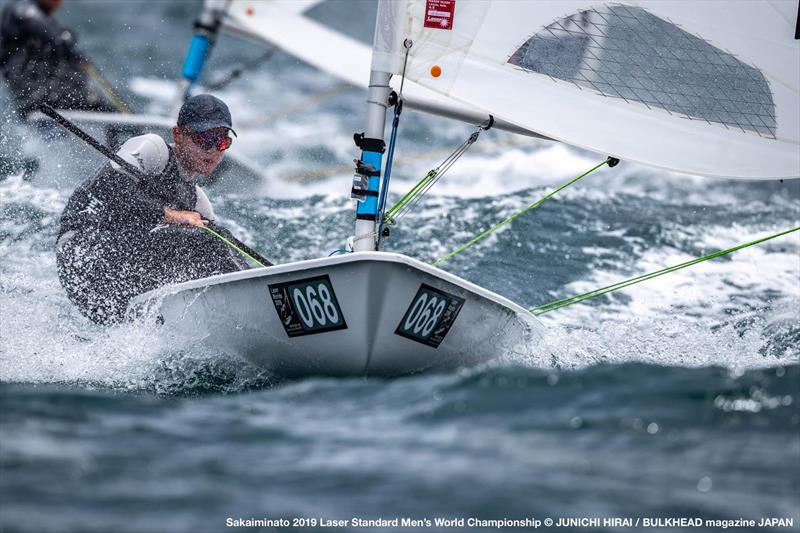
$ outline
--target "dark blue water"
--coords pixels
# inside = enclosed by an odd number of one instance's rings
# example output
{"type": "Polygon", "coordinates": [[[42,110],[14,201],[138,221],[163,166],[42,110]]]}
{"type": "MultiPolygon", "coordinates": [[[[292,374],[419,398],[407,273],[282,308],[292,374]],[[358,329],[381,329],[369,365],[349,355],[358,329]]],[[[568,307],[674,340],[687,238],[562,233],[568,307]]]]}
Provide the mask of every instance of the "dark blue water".
{"type": "Polygon", "coordinates": [[[314,379],[269,387],[259,381],[228,395],[226,379],[197,382],[176,394],[125,393],[54,384],[35,386],[4,383],[0,389],[3,405],[3,525],[6,530],[97,531],[222,531],[227,517],[425,518],[444,517],[689,516],[711,518],[782,516],[797,517],[797,458],[799,452],[798,365],[737,373],[718,368],[686,369],[637,364],[597,366],[573,372],[544,371],[516,365],[391,381],[314,379]]]}
{"type": "MultiPolygon", "coordinates": [[[[53,253],[59,216],[72,189],[99,160],[66,136],[42,138],[39,132],[4,120],[1,127],[16,141],[1,148],[39,157],[43,169],[29,181],[16,173],[0,178],[0,531],[205,531],[228,531],[227,518],[372,519],[622,517],[730,519],[792,518],[794,527],[757,530],[798,531],[800,524],[800,238],[795,234],[607,296],[544,315],[545,338],[499,356],[491,366],[394,380],[332,379],[282,380],[225,354],[196,352],[169,343],[143,324],[104,329],[91,325],[70,305],[57,280],[53,253]]],[[[674,175],[623,162],[613,170],[605,168],[441,267],[526,306],[541,304],[799,225],[800,184],[735,182],[674,175]]],[[[220,183],[208,190],[220,219],[249,244],[279,262],[320,257],[341,246],[353,230],[353,208],[348,198],[353,131],[362,131],[365,91],[354,89],[309,102],[339,82],[280,53],[218,94],[230,103],[239,136],[232,149],[262,166],[264,178],[220,183]]],[[[564,146],[488,132],[394,231],[386,247],[430,262],[604,158],[564,146]]],[[[142,112],[164,112],[169,108],[197,2],[69,2],[58,15],[79,32],[84,49],[142,112]]],[[[470,127],[408,112],[404,116],[393,183],[399,195],[473,131],[470,127]]],[[[218,78],[237,62],[259,56],[261,48],[223,36],[212,60],[209,79],[218,78]]],[[[600,525],[578,531],[644,531],[600,525]]]]}

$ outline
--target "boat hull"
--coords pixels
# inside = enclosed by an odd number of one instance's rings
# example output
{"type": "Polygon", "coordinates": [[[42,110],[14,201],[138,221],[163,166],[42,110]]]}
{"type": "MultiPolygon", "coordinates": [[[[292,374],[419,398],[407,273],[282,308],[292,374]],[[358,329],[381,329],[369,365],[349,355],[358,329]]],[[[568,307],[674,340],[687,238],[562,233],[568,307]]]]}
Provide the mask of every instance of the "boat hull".
{"type": "Polygon", "coordinates": [[[337,376],[394,376],[475,365],[498,357],[525,341],[541,326],[526,310],[502,297],[448,273],[403,255],[383,252],[363,252],[217,276],[170,286],[139,296],[130,303],[129,317],[158,314],[163,329],[187,342],[198,343],[211,350],[239,356],[276,374],[290,376],[320,375],[337,376]]]}

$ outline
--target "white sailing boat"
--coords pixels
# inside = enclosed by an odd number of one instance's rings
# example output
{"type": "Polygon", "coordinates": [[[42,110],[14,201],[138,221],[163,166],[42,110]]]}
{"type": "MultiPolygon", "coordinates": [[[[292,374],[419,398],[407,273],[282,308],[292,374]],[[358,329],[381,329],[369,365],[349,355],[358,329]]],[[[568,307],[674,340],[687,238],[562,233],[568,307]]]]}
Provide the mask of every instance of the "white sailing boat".
{"type": "MultiPolygon", "coordinates": [[[[158,313],[165,331],[247,359],[277,373],[293,375],[397,375],[471,364],[501,355],[505,345],[533,341],[525,336],[540,327],[524,308],[455,276],[404,255],[379,251],[385,190],[384,130],[392,77],[406,79],[402,99],[413,91],[439,114],[460,119],[469,116],[517,131],[559,140],[609,156],[685,173],[739,179],[779,179],[800,177],[800,42],[795,34],[797,3],[765,1],[731,3],[674,1],[594,3],[572,0],[547,1],[383,0],[379,3],[369,79],[366,129],[359,142],[362,152],[352,189],[357,201],[354,253],[213,277],[171,286],[138,297],[131,304],[131,314],[145,308],[158,313]]],[[[207,5],[228,7],[231,24],[252,35],[293,34],[293,38],[319,43],[319,28],[285,25],[297,15],[299,2],[274,3],[286,11],[286,20],[258,19],[267,3],[241,1],[207,5]]],[[[350,51],[316,45],[318,55],[330,57],[350,51]]]]}

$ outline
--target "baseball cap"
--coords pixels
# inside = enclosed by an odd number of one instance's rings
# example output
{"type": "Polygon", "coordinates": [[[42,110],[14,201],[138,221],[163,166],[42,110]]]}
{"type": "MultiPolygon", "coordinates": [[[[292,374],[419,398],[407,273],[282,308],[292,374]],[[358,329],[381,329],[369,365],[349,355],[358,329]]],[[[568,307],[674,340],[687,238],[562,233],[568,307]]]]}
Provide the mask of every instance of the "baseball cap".
{"type": "Polygon", "coordinates": [[[238,136],[232,128],[231,115],[226,104],[221,100],[209,94],[199,94],[191,97],[185,100],[179,112],[177,123],[178,126],[189,126],[195,132],[202,132],[217,128],[226,128],[232,132],[234,136],[238,136]]]}

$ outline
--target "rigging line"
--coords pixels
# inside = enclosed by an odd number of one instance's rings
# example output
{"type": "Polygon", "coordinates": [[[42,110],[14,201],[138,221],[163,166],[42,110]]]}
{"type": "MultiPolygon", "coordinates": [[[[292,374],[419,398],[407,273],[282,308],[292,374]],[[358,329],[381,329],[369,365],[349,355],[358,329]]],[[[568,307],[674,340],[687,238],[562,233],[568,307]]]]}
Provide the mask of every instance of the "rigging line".
{"type": "Polygon", "coordinates": [[[380,249],[384,226],[387,220],[385,212],[389,186],[392,170],[394,154],[399,126],[399,121],[402,110],[402,100],[398,97],[395,106],[395,110],[386,164],[380,190],[378,208],[378,218],[376,242],[376,249],[380,249]]]}
{"type": "Polygon", "coordinates": [[[411,209],[417,205],[423,195],[427,193],[450,169],[455,163],[478,139],[482,131],[487,131],[494,125],[494,117],[490,114],[487,122],[477,126],[477,130],[451,153],[436,168],[431,170],[412,187],[412,190],[405,194],[392,208],[389,216],[385,219],[391,222],[395,221],[405,214],[411,209]]]}
{"type": "Polygon", "coordinates": [[[403,44],[406,50],[402,73],[399,94],[395,95],[394,110],[394,115],[392,123],[392,128],[385,166],[380,189],[378,207],[377,212],[378,216],[376,249],[380,249],[384,225],[386,221],[385,211],[393,165],[395,149],[398,135],[400,118],[403,108],[402,92],[406,75],[407,60],[412,43],[410,39],[405,39],[403,44]]]}
{"type": "Polygon", "coordinates": [[[387,213],[386,220],[392,220],[400,217],[418,202],[420,197],[424,194],[440,179],[477,139],[480,132],[483,128],[479,126],[479,130],[474,133],[446,157],[444,161],[435,168],[431,170],[413,186],[411,190],[398,200],[387,213]]]}
{"type": "Polygon", "coordinates": [[[395,218],[396,219],[404,215],[418,204],[423,196],[444,176],[461,156],[465,153],[469,146],[466,146],[461,149],[457,156],[453,158],[445,164],[441,165],[441,170],[437,166],[437,171],[410,200],[404,208],[399,212],[395,218]]]}
{"type": "Polygon", "coordinates": [[[409,39],[404,39],[403,45],[405,49],[404,63],[402,71],[401,82],[398,96],[398,100],[402,96],[405,78],[407,63],[410,49],[413,45],[413,41],[409,39]]]}
{"type": "Polygon", "coordinates": [[[274,48],[270,48],[253,60],[239,65],[233,69],[227,74],[215,81],[204,85],[207,90],[213,91],[222,89],[239,78],[242,74],[259,66],[268,60],[273,56],[276,49],[274,48]]]}
{"type": "Polygon", "coordinates": [[[622,281],[581,294],[561,299],[529,309],[536,316],[590,299],[666,274],[732,253],[742,249],[762,243],[800,230],[800,226],[793,228],[723,250],[719,251],[656,271],[622,281]]]}
{"type": "Polygon", "coordinates": [[[453,166],[466,152],[478,138],[476,134],[473,134],[469,141],[464,144],[455,156],[450,158],[450,160],[444,162],[437,171],[433,178],[423,189],[418,195],[421,196],[429,191],[430,188],[446,174],[448,173],[453,166]]]}
{"type": "Polygon", "coordinates": [[[417,205],[423,195],[427,193],[430,189],[449,169],[453,165],[449,161],[446,165],[441,165],[427,174],[415,187],[412,194],[408,197],[402,205],[392,217],[392,219],[397,220],[417,205]]]}
{"type": "Polygon", "coordinates": [[[605,165],[615,166],[617,160],[613,158],[609,157],[592,168],[555,189],[540,199],[517,212],[475,237],[468,242],[446,255],[431,264],[435,266],[471,246],[498,229],[531,209],[536,207],[557,193],[571,185],[605,165]]]}
{"type": "Polygon", "coordinates": [[[210,228],[206,226],[194,226],[211,234],[219,239],[243,256],[262,267],[272,266],[271,265],[265,264],[261,261],[226,238],[217,232],[210,228]]]}
{"type": "Polygon", "coordinates": [[[380,217],[379,226],[379,235],[381,234],[381,230],[386,219],[385,214],[386,201],[388,196],[388,189],[392,171],[394,157],[394,153],[398,134],[400,116],[402,112],[402,102],[399,97],[395,105],[395,110],[392,124],[392,128],[387,155],[387,159],[379,198],[378,213],[380,217]]]}
{"type": "Polygon", "coordinates": [[[123,114],[132,114],[133,112],[131,108],[117,92],[111,84],[99,71],[93,64],[87,60],[81,64],[81,67],[87,75],[97,82],[106,94],[117,111],[123,114]]]}
{"type": "Polygon", "coordinates": [[[402,196],[392,207],[387,214],[387,220],[390,221],[400,216],[405,211],[404,207],[410,202],[420,189],[424,187],[427,182],[435,177],[437,172],[436,169],[432,169],[412,187],[412,189],[402,196]]]}

